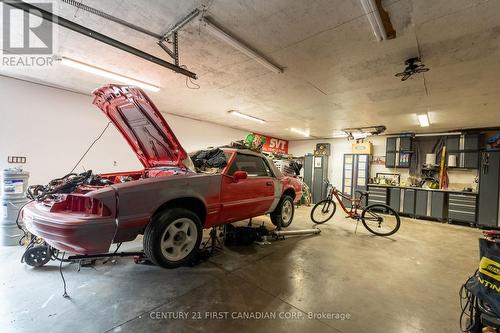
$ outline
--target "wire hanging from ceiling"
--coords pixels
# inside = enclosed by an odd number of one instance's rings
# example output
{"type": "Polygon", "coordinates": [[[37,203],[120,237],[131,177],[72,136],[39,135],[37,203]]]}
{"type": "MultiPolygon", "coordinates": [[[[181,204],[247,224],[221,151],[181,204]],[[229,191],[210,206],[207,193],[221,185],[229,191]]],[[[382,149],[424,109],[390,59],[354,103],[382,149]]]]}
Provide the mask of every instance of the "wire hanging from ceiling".
{"type": "MultiPolygon", "coordinates": [[[[200,85],[195,82],[190,78],[186,76],[185,83],[186,87],[189,89],[197,90],[200,89],[200,85]]],[[[184,69],[189,70],[187,66],[186,65],[182,65],[179,67],[186,68],[184,69]]]]}

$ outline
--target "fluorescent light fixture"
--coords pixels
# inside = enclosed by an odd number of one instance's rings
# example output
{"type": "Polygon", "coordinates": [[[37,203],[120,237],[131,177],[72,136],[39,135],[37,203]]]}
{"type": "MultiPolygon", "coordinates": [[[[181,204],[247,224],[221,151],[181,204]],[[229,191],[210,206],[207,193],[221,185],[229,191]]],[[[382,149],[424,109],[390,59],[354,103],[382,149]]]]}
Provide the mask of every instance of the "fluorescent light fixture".
{"type": "Polygon", "coordinates": [[[364,11],[368,19],[373,32],[377,40],[377,41],[386,40],[387,38],[387,34],[380,16],[377,5],[376,6],[375,0],[360,0],[364,11]]]}
{"type": "Polygon", "coordinates": [[[261,123],[266,123],[266,121],[262,119],[245,114],[239,112],[234,110],[232,110],[227,112],[235,116],[249,120],[255,121],[261,123]]]}
{"type": "Polygon", "coordinates": [[[208,19],[207,17],[204,17],[203,20],[208,31],[221,40],[225,42],[233,47],[256,61],[273,72],[278,74],[283,72],[283,70],[270,62],[251,48],[227,33],[208,19]]]}
{"type": "Polygon", "coordinates": [[[370,133],[364,132],[353,132],[352,135],[354,139],[363,139],[371,135],[370,133]]]}
{"type": "Polygon", "coordinates": [[[290,128],[290,131],[301,135],[305,137],[309,137],[310,135],[309,130],[305,131],[306,130],[302,130],[295,128],[290,128]]]}
{"type": "Polygon", "coordinates": [[[417,115],[418,119],[419,122],[421,127],[428,127],[430,125],[429,118],[427,113],[423,114],[417,115]]]}
{"type": "Polygon", "coordinates": [[[348,134],[344,132],[340,132],[339,130],[339,132],[335,131],[332,136],[334,138],[344,138],[348,137],[348,134]]]}
{"type": "Polygon", "coordinates": [[[134,79],[117,74],[97,67],[74,60],[66,57],[62,57],[61,62],[64,65],[70,67],[93,74],[99,76],[103,77],[123,83],[136,86],[150,91],[156,92],[160,91],[160,88],[156,86],[134,79]]]}

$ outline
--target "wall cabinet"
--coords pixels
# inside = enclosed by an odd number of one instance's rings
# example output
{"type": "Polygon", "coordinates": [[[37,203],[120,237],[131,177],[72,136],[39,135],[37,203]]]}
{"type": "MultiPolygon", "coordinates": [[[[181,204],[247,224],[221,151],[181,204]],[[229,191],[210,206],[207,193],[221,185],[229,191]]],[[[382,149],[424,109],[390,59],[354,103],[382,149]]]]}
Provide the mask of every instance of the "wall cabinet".
{"type": "Polygon", "coordinates": [[[390,137],[386,139],[386,161],[385,166],[389,168],[409,168],[410,164],[412,149],[412,137],[408,136],[402,136],[400,137],[390,137]]]}
{"type": "Polygon", "coordinates": [[[479,134],[466,134],[464,135],[460,135],[448,136],[446,139],[446,144],[448,156],[455,155],[457,163],[456,168],[478,169],[479,163],[479,134]]]}

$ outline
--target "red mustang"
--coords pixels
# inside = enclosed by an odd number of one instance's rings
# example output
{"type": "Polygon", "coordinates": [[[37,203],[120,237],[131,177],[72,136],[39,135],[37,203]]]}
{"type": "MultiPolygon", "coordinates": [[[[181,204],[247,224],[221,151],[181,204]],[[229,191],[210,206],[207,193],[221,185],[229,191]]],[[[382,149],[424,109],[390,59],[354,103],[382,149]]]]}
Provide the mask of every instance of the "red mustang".
{"type": "Polygon", "coordinates": [[[294,213],[294,202],[301,198],[301,185],[297,179],[283,176],[271,161],[261,154],[252,151],[228,148],[223,150],[227,162],[220,172],[210,174],[195,172],[191,160],[158,110],[141,89],[126,86],[109,85],[94,91],[94,102],[109,118],[126,139],[144,166],[144,170],[138,171],[98,175],[108,183],[100,186],[80,184],[69,193],[51,195],[28,204],[22,211],[22,219],[29,232],[44,239],[48,245],[56,249],[73,253],[89,255],[107,252],[112,244],[134,240],[140,234],[144,234],[143,244],[145,253],[150,260],[158,265],[170,268],[182,265],[192,260],[200,245],[202,237],[202,229],[233,222],[269,213],[274,224],[287,227],[292,221],[294,213]]]}

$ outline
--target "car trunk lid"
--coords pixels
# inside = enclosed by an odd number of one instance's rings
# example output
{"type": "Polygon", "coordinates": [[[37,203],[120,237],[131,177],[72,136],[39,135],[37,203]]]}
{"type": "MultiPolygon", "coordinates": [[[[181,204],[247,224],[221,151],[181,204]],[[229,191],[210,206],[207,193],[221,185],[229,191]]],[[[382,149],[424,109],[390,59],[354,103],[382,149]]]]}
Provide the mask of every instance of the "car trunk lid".
{"type": "Polygon", "coordinates": [[[137,87],[118,85],[108,85],[94,91],[93,94],[95,96],[93,104],[99,107],[121,133],[132,148],[145,168],[150,168],[162,166],[177,166],[183,168],[187,167],[184,163],[188,156],[171,129],[157,108],[143,91],[137,87]]]}

